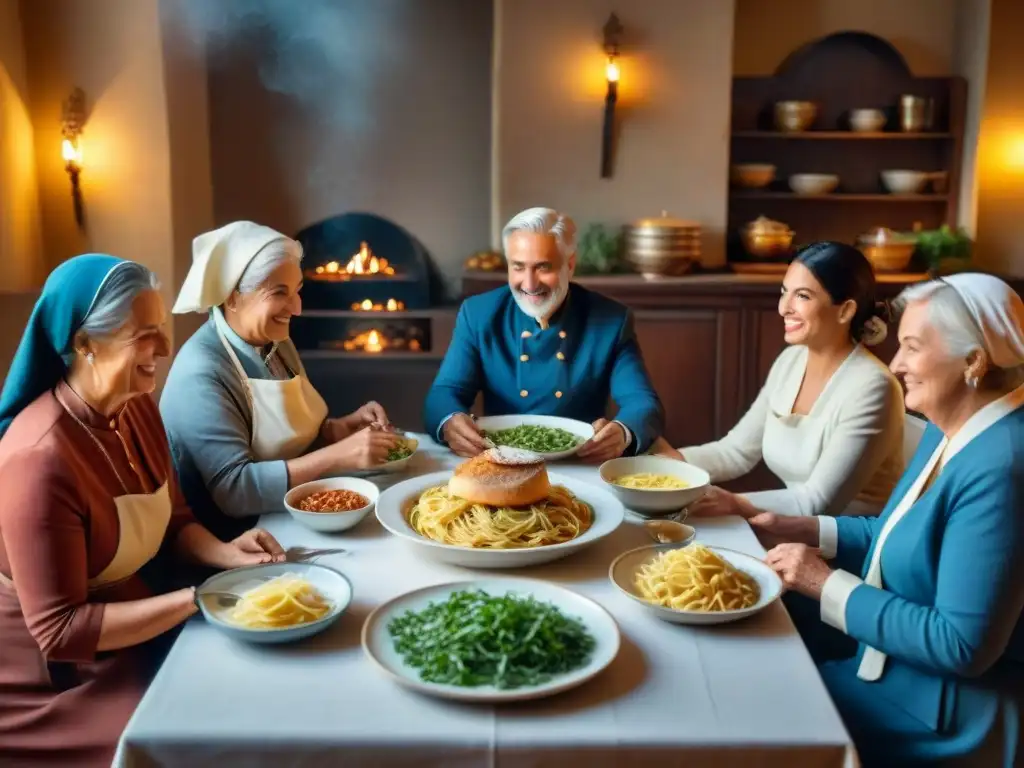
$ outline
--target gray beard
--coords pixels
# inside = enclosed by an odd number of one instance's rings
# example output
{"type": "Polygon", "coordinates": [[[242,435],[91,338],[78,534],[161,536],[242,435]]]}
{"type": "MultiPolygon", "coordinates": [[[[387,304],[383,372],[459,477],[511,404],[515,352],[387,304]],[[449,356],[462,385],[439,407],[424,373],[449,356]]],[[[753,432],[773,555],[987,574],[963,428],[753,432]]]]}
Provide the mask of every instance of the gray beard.
{"type": "Polygon", "coordinates": [[[558,286],[551,293],[546,301],[539,305],[531,303],[519,290],[511,289],[514,300],[521,311],[528,316],[536,320],[548,318],[554,314],[566,298],[571,278],[571,273],[567,264],[560,270],[558,286]]]}

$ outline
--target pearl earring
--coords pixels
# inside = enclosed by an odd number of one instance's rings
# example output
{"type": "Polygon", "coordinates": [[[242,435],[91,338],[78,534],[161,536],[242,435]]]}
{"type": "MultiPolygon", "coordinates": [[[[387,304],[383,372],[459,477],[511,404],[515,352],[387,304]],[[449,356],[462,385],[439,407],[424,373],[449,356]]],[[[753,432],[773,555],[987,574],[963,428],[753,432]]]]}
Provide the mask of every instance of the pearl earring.
{"type": "Polygon", "coordinates": [[[87,361],[90,365],[94,364],[95,358],[95,357],[94,353],[89,352],[86,356],[87,361]]]}
{"type": "Polygon", "coordinates": [[[965,374],[965,380],[968,386],[976,389],[978,385],[979,381],[978,377],[969,374],[965,374]]]}

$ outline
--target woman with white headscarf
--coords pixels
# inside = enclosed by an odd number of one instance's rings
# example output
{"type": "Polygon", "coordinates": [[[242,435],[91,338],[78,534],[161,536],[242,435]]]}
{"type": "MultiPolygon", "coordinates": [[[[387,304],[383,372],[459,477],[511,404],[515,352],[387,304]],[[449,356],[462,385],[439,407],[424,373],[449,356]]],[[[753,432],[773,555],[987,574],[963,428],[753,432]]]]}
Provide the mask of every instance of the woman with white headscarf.
{"type": "Polygon", "coordinates": [[[260,514],[282,509],[284,495],[291,487],[325,476],[381,465],[400,439],[386,428],[388,418],[382,406],[372,401],[348,416],[329,420],[327,404],[310,383],[289,334],[290,320],[301,312],[301,245],[272,229],[243,220],[195,238],[192,265],[173,309],[173,313],[209,312],[209,319],[183,346],[173,363],[160,403],[182,488],[195,515],[221,538],[228,539],[247,529],[260,514]]]}
{"type": "Polygon", "coordinates": [[[820,623],[801,628],[865,765],[938,765],[970,757],[972,765],[1016,765],[1020,683],[1024,678],[1024,629],[1020,618],[1024,604],[1024,302],[1004,281],[984,274],[962,274],[908,288],[901,297],[900,348],[890,367],[905,382],[907,407],[926,416],[930,422],[916,453],[880,517],[786,518],[767,513],[749,521],[769,550],[765,560],[780,574],[787,588],[819,602],[820,623]]]}

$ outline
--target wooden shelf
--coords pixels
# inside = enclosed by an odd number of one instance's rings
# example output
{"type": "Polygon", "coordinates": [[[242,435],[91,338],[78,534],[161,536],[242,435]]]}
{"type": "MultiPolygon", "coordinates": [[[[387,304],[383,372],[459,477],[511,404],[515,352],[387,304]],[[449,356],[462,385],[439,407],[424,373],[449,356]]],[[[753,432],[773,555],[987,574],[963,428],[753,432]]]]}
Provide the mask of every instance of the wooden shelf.
{"type": "Polygon", "coordinates": [[[731,137],[741,139],[776,139],[799,140],[948,140],[954,138],[954,134],[943,132],[910,133],[898,132],[881,132],[861,133],[850,131],[835,130],[833,131],[817,130],[790,133],[784,132],[757,130],[749,131],[734,131],[731,137]]]}
{"type": "Polygon", "coordinates": [[[772,200],[771,199],[797,201],[866,202],[917,203],[925,202],[948,203],[950,198],[949,194],[906,194],[902,195],[886,193],[832,193],[816,195],[802,195],[791,192],[762,191],[758,192],[738,192],[730,192],[732,199],[741,200],[772,200]]]}

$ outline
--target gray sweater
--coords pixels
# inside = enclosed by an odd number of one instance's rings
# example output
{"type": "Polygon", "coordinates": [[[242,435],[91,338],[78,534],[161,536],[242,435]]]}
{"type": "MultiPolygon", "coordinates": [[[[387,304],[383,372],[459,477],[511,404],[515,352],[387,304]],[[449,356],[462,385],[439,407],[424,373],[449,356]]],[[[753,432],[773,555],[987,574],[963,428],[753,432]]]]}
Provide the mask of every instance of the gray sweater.
{"type": "MultiPolygon", "coordinates": [[[[248,376],[255,379],[270,379],[272,374],[258,352],[235,334],[215,310],[207,322],[184,344],[173,363],[160,400],[160,409],[167,432],[178,477],[185,497],[199,521],[225,541],[233,538],[252,526],[259,515],[283,509],[283,498],[289,487],[285,461],[257,461],[251,451],[252,415],[245,387],[217,333],[218,325],[233,348],[248,376]]],[[[277,353],[291,371],[304,372],[294,344],[288,341],[278,346],[277,353]]]]}

